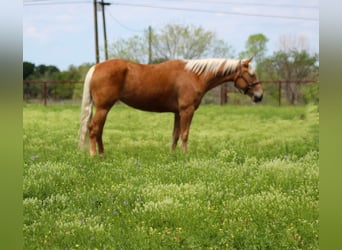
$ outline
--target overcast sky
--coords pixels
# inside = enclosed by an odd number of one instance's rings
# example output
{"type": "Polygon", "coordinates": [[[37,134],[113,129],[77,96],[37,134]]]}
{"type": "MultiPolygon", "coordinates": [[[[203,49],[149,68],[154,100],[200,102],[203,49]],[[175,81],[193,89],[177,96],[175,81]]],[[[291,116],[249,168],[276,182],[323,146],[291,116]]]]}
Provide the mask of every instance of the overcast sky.
{"type": "MultiPolygon", "coordinates": [[[[139,0],[134,1],[114,0],[105,0],[112,5],[105,7],[107,31],[107,37],[109,44],[119,38],[126,38],[135,35],[141,35],[150,24],[155,30],[169,23],[201,25],[204,29],[216,32],[218,38],[227,42],[235,50],[237,58],[239,52],[244,50],[245,43],[250,34],[263,33],[268,39],[268,55],[279,48],[279,37],[284,36],[299,37],[304,38],[311,52],[319,52],[319,17],[318,0],[226,0],[216,0],[212,1],[206,0],[139,0]]],[[[23,60],[37,64],[55,65],[61,70],[65,70],[71,65],[78,65],[88,62],[93,63],[95,59],[93,1],[89,0],[24,0],[23,19],[23,60]]],[[[100,48],[103,48],[102,13],[98,12],[100,48]]],[[[103,61],[103,50],[100,55],[103,61]]]]}

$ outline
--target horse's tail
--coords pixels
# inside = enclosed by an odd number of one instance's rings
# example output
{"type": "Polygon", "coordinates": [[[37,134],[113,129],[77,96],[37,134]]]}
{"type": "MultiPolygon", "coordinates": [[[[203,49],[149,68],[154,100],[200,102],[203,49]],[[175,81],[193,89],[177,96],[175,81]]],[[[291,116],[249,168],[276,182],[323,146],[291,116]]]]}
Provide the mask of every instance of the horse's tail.
{"type": "Polygon", "coordinates": [[[95,66],[92,66],[87,73],[86,77],[84,82],[83,93],[81,108],[80,122],[79,135],[79,148],[84,149],[87,142],[88,142],[87,137],[88,139],[89,130],[88,126],[90,121],[92,117],[93,109],[93,102],[92,97],[90,91],[90,85],[95,66]]]}

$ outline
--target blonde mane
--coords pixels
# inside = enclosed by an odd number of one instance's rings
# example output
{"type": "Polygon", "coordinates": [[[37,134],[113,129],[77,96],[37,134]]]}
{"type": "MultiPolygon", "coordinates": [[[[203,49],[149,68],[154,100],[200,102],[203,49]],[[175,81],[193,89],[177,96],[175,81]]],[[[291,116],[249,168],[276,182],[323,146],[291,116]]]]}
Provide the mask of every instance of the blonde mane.
{"type": "Polygon", "coordinates": [[[186,69],[192,71],[198,75],[202,74],[204,72],[211,72],[215,74],[216,75],[217,74],[219,69],[223,66],[223,75],[225,75],[234,72],[238,66],[239,60],[231,59],[215,58],[211,58],[209,59],[208,59],[186,60],[185,70],[186,69]]]}
{"type": "MultiPolygon", "coordinates": [[[[230,74],[236,71],[237,68],[240,61],[240,60],[233,59],[215,58],[211,58],[207,59],[185,60],[186,64],[185,65],[185,69],[188,70],[192,71],[198,75],[199,75],[205,72],[209,72],[214,73],[216,76],[219,70],[222,66],[222,74],[225,75],[230,74]]],[[[249,64],[249,73],[254,75],[255,71],[251,64],[249,64]]]]}

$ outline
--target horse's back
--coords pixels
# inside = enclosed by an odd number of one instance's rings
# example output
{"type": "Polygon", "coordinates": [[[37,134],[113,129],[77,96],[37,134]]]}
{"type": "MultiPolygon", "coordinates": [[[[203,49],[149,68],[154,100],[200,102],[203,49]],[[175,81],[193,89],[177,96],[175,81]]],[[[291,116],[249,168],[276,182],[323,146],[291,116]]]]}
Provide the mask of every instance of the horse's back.
{"type": "Polygon", "coordinates": [[[184,67],[181,65],[181,61],[172,60],[162,63],[149,65],[132,63],[128,65],[128,69],[120,99],[127,104],[136,108],[149,111],[166,112],[176,112],[178,108],[178,95],[177,78],[180,73],[184,71],[184,67]]]}
{"type": "Polygon", "coordinates": [[[93,82],[93,92],[97,94],[107,102],[112,105],[116,100],[120,100],[128,105],[138,109],[161,112],[177,112],[179,105],[179,96],[181,90],[184,94],[184,90],[185,82],[178,79],[184,79],[184,75],[189,75],[184,69],[184,61],[180,60],[171,60],[158,64],[141,64],[119,59],[112,59],[96,65],[93,82]]]}

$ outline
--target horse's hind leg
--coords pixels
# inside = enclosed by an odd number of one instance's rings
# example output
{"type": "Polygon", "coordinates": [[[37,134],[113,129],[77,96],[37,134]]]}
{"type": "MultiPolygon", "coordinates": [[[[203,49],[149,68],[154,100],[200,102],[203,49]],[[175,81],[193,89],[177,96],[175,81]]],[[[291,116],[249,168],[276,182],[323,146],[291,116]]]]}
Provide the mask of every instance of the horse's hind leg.
{"type": "Polygon", "coordinates": [[[111,108],[96,108],[96,111],[94,116],[89,126],[90,147],[90,155],[92,156],[96,155],[96,142],[98,146],[99,155],[103,155],[104,151],[103,143],[102,139],[103,129],[106,119],[108,113],[110,109],[111,108]]]}
{"type": "Polygon", "coordinates": [[[179,113],[175,113],[174,120],[174,124],[172,140],[171,150],[175,150],[180,134],[180,117],[179,113]]]}

